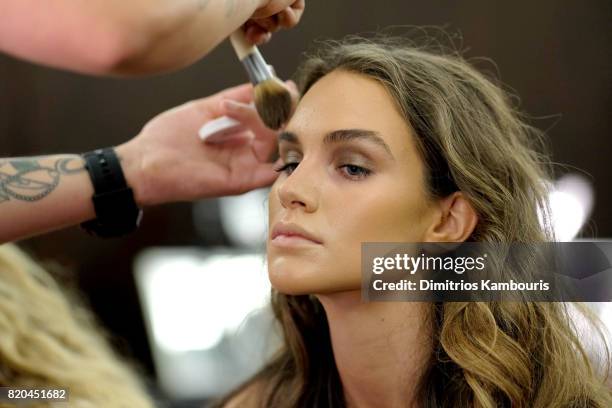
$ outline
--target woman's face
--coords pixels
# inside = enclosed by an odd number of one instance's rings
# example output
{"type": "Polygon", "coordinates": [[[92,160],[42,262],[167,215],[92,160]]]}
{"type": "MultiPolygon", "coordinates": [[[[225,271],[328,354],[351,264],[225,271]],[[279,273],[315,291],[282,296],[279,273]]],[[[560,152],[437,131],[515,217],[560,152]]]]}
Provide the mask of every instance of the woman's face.
{"type": "Polygon", "coordinates": [[[316,82],[303,97],[286,129],[279,138],[279,151],[284,169],[272,187],[269,197],[269,232],[267,247],[269,277],[273,287],[286,294],[320,294],[359,289],[361,285],[361,243],[366,242],[423,242],[432,205],[425,192],[423,162],[417,150],[412,132],[384,87],[369,77],[343,71],[334,71],[316,82]]]}

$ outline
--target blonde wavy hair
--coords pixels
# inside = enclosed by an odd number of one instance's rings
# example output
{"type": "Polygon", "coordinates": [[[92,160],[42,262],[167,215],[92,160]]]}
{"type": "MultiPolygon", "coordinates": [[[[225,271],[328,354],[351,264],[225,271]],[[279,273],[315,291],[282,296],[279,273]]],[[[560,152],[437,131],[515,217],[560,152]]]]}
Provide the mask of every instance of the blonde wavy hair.
{"type": "MultiPolygon", "coordinates": [[[[54,278],[15,245],[0,245],[0,386],[34,388],[65,388],[69,390],[69,406],[80,408],[121,408],[148,408],[154,405],[132,368],[122,362],[112,349],[88,310],[69,297],[59,286],[54,278]]],[[[51,403],[36,406],[56,406],[51,403]]]]}
{"type": "MultiPolygon", "coordinates": [[[[373,78],[383,85],[414,132],[423,162],[428,169],[426,184],[433,199],[445,196],[458,189],[464,192],[479,215],[479,222],[469,240],[482,242],[529,243],[552,241],[554,237],[549,224],[540,221],[548,219],[546,181],[550,179],[550,162],[545,152],[542,132],[529,125],[507,92],[495,81],[482,74],[457,52],[448,50],[428,40],[428,47],[418,46],[404,37],[394,38],[383,34],[372,38],[353,37],[321,44],[317,53],[308,58],[298,74],[302,95],[322,77],[335,70],[342,70],[373,78]]],[[[606,347],[592,359],[587,352],[572,316],[576,309],[590,325],[588,333],[601,334],[602,345],[607,346],[600,326],[586,308],[578,304],[523,302],[452,302],[431,304],[429,319],[434,343],[428,368],[420,382],[419,400],[424,407],[530,408],[571,407],[612,407],[612,396],[605,383],[609,369],[609,355],[606,347]]],[[[274,407],[345,407],[343,389],[335,364],[325,312],[315,296],[291,296],[272,291],[272,305],[284,336],[284,345],[276,357],[246,384],[221,401],[221,406],[248,394],[249,406],[274,407]]]]}

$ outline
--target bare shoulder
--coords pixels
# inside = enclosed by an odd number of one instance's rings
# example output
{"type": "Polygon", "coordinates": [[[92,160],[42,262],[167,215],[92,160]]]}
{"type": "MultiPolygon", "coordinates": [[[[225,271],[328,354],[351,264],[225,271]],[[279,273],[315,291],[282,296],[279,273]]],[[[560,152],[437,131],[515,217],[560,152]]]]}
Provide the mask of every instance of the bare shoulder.
{"type": "Polygon", "coordinates": [[[249,385],[231,398],[222,408],[258,408],[261,406],[260,401],[261,396],[261,392],[263,388],[263,382],[256,382],[249,385]]]}

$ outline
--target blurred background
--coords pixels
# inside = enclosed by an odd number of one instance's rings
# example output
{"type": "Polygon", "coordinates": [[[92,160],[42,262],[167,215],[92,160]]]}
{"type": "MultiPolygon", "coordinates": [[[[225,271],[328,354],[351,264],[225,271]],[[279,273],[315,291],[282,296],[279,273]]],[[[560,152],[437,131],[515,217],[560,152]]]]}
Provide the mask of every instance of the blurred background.
{"type": "MultiPolygon", "coordinates": [[[[262,253],[265,230],[265,190],[240,198],[174,204],[147,209],[139,232],[123,239],[99,240],[74,228],[23,241],[22,246],[40,259],[50,261],[73,273],[73,279],[113,338],[120,352],[136,360],[151,379],[152,388],[175,406],[195,406],[207,397],[224,391],[253,371],[276,343],[265,308],[268,287],[262,253]],[[247,292],[232,284],[238,281],[249,282],[247,292]]],[[[414,2],[403,0],[307,1],[305,15],[296,29],[276,34],[261,51],[280,77],[291,78],[305,51],[314,47],[316,40],[372,31],[392,25],[445,26],[468,57],[488,57],[497,65],[481,64],[487,71],[499,71],[502,82],[520,95],[522,108],[534,118],[533,124],[547,131],[554,161],[563,165],[557,167],[558,190],[551,199],[563,237],[570,240],[582,227],[582,237],[612,238],[611,130],[612,4],[609,0],[563,1],[552,0],[501,2],[478,0],[468,2],[442,1],[414,2]]],[[[175,73],[141,79],[98,79],[41,67],[0,55],[0,157],[82,152],[123,142],[134,136],[154,115],[182,103],[246,81],[246,74],[226,42],[197,64],[175,73]]]]}

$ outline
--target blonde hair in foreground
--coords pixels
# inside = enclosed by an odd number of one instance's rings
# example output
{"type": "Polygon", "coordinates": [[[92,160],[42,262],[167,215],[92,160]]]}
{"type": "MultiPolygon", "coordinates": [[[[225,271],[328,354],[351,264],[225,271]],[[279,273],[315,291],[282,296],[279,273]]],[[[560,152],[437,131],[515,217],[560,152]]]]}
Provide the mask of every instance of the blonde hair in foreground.
{"type": "MultiPolygon", "coordinates": [[[[448,52],[440,46],[421,47],[406,39],[380,35],[374,38],[353,37],[321,44],[318,51],[307,59],[299,73],[302,95],[323,76],[335,70],[342,70],[375,79],[386,88],[406,122],[412,127],[428,176],[425,181],[432,199],[443,197],[458,189],[464,192],[479,215],[479,222],[469,240],[494,243],[535,243],[553,240],[549,222],[539,222],[538,211],[548,220],[546,181],[550,179],[550,162],[544,150],[542,133],[528,124],[501,86],[478,71],[457,52],[448,52]]],[[[418,401],[425,407],[529,408],[572,407],[612,407],[612,396],[605,383],[609,369],[609,358],[606,341],[599,323],[581,304],[522,302],[453,302],[431,304],[428,321],[433,334],[433,347],[428,368],[420,382],[418,401]],[[601,353],[590,359],[581,339],[589,334],[601,340],[601,353]],[[577,328],[571,316],[577,314],[590,326],[577,328]]],[[[274,407],[345,407],[344,394],[334,359],[325,312],[315,296],[291,296],[272,291],[272,304],[284,337],[284,345],[273,360],[242,387],[221,401],[221,405],[248,395],[249,406],[274,407]]],[[[521,261],[527,266],[531,259],[521,261]]]]}
{"type": "MultiPolygon", "coordinates": [[[[113,408],[117,407],[136,408],[154,406],[136,376],[115,354],[95,324],[90,312],[68,300],[54,279],[40,266],[14,245],[0,245],[0,387],[69,388],[69,399],[68,406],[80,408],[113,408]]],[[[39,403],[40,407],[56,405],[39,403]]]]}

